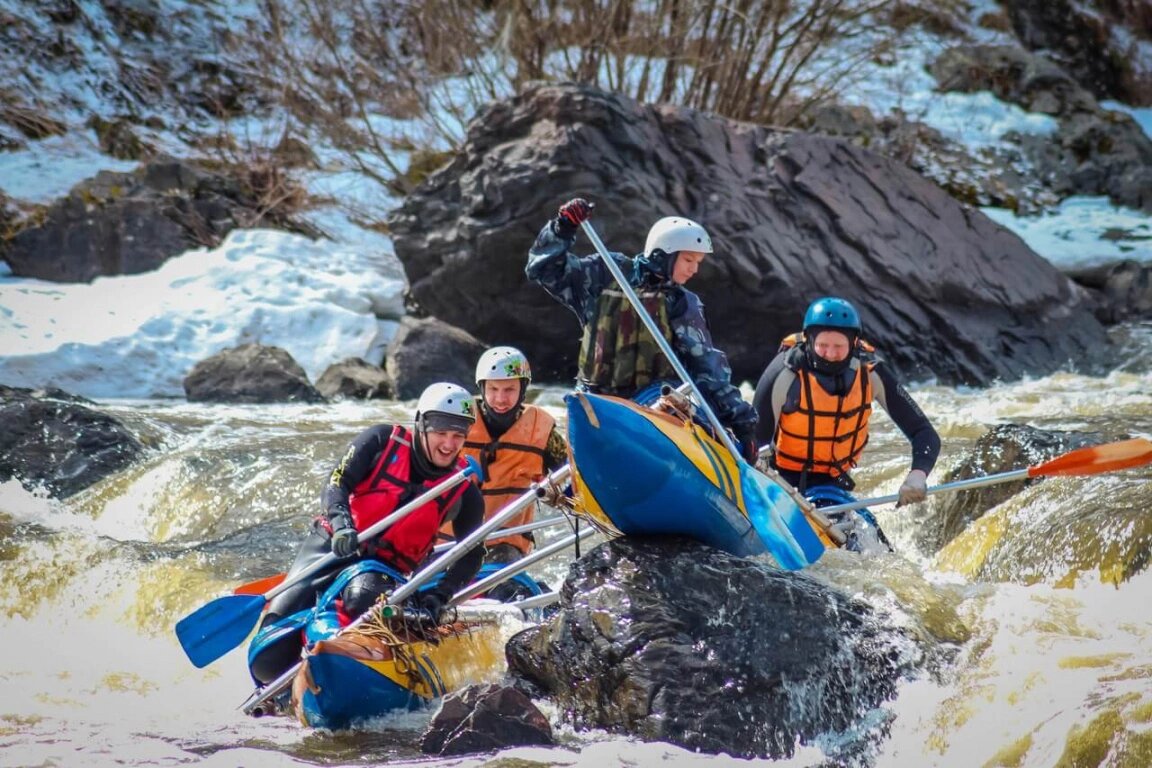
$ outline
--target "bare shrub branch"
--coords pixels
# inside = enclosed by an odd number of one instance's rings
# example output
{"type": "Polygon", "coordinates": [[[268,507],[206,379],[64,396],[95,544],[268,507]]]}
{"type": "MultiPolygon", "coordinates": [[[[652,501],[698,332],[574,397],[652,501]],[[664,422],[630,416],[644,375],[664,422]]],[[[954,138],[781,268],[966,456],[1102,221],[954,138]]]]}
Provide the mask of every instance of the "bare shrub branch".
{"type": "Polygon", "coordinates": [[[683,104],[739,120],[788,125],[801,120],[805,112],[851,86],[860,63],[891,42],[891,32],[875,32],[898,0],[654,0],[642,4],[626,0],[261,0],[267,26],[251,41],[281,90],[283,103],[307,133],[340,150],[347,165],[396,193],[406,193],[427,173],[411,167],[412,152],[421,151],[423,156],[452,149],[463,139],[466,123],[486,103],[512,95],[534,81],[569,81],[594,85],[648,102],[683,104]]]}

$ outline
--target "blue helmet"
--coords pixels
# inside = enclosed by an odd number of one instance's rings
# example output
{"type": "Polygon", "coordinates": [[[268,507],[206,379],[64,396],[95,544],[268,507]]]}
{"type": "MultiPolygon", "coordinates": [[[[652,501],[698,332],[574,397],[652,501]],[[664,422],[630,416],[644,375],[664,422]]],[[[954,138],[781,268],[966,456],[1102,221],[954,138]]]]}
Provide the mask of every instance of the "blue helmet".
{"type": "Polygon", "coordinates": [[[804,316],[802,329],[806,334],[812,327],[818,327],[822,329],[843,329],[851,332],[849,336],[858,337],[862,331],[860,316],[856,309],[846,300],[834,297],[823,297],[811,303],[804,316]]]}

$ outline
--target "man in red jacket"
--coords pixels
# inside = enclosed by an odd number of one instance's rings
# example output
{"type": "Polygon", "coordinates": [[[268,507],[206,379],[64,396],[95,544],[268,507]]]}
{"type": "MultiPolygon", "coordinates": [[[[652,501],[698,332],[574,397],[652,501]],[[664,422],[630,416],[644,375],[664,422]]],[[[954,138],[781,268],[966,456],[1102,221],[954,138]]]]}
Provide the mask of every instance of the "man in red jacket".
{"type": "MultiPolygon", "coordinates": [[[[272,599],[260,630],[315,605],[316,596],[345,568],[362,558],[374,558],[409,576],[430,553],[441,524],[451,521],[455,537],[463,539],[482,525],[485,501],[474,482],[460,483],[420,507],[370,541],[361,541],[359,533],[467,465],[461,454],[467,432],[476,419],[474,398],[456,384],[436,383],[425,389],[418,402],[414,430],[401,425],[381,424],[366,429],[353,440],[332,472],[322,494],[323,515],[317,518],[310,533],[301,546],[288,575],[302,571],[330,552],[342,559],[272,599]]],[[[435,588],[418,593],[413,600],[437,621],[452,595],[474,578],[482,563],[484,548],[479,544],[452,565],[435,588]]],[[[291,632],[264,647],[249,663],[252,676],[262,684],[276,679],[299,659],[303,644],[302,632],[291,632]]],[[[350,619],[361,614],[397,585],[383,573],[369,571],[352,578],[342,592],[342,613],[350,619]]]]}

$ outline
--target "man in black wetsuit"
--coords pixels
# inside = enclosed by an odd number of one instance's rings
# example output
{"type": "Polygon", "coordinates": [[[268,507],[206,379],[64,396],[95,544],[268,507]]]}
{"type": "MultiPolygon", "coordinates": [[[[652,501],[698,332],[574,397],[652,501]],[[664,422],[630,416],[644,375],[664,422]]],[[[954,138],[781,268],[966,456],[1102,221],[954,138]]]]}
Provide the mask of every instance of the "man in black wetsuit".
{"type": "Polygon", "coordinates": [[[869,419],[873,401],[880,404],[911,443],[911,467],[899,490],[899,506],[925,500],[928,476],[940,452],[940,438],[925,415],[871,345],[861,339],[861,319],[855,308],[842,298],[826,297],[812,303],[805,314],[802,332],[785,338],[777,356],[771,361],[758,381],[753,403],[758,415],[757,444],[771,446],[769,461],[783,478],[803,492],[818,485],[833,485],[850,492],[855,485],[848,471],[855,467],[868,439],[869,419]]]}

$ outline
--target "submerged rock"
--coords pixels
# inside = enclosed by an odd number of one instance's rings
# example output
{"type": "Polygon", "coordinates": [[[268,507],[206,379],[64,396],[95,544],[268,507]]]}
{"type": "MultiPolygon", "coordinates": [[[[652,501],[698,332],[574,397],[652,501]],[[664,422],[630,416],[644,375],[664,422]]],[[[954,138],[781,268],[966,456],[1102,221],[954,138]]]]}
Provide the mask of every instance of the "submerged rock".
{"type": "MultiPolygon", "coordinates": [[[[1040,582],[1069,587],[1085,574],[1094,574],[1102,582],[1119,584],[1146,570],[1152,561],[1152,517],[1146,513],[1152,501],[1152,466],[1077,476],[1015,480],[952,495],[924,525],[929,544],[940,543],[936,567],[961,573],[971,580],[1029,584],[1040,582]]],[[[982,437],[970,458],[946,479],[990,475],[1038,465],[1076,448],[1116,441],[1120,436],[1089,433],[1047,431],[1019,425],[1001,425],[982,437]]]]}
{"type": "Polygon", "coordinates": [[[515,636],[506,647],[510,670],[554,700],[568,721],[581,728],[598,728],[711,753],[726,753],[740,757],[785,757],[822,734],[835,734],[846,755],[885,730],[886,715],[863,720],[894,694],[899,679],[919,664],[919,649],[867,605],[801,573],[785,572],[684,539],[639,539],[630,537],[602,544],[573,564],[562,592],[561,609],[544,624],[515,636]]]}
{"type": "MultiPolygon", "coordinates": [[[[979,439],[966,459],[942,478],[942,484],[1009,472],[1037,465],[1076,448],[1107,441],[1099,433],[1066,433],[1050,431],[1019,424],[997,425],[979,439]]],[[[918,543],[921,549],[930,554],[939,550],[985,513],[1038,480],[1023,478],[964,491],[959,491],[942,496],[923,517],[918,543]]]]}
{"type": "Polygon", "coordinates": [[[37,391],[0,385],[0,483],[16,478],[28,489],[45,488],[56,498],[66,498],[127,467],[137,460],[144,451],[143,445],[118,419],[89,407],[96,404],[57,389],[37,391]]]}
{"type": "Polygon", "coordinates": [[[515,746],[550,745],[555,744],[548,720],[536,707],[526,693],[516,688],[495,684],[473,685],[445,697],[421,740],[420,747],[424,753],[446,756],[491,751],[515,746]]]}

